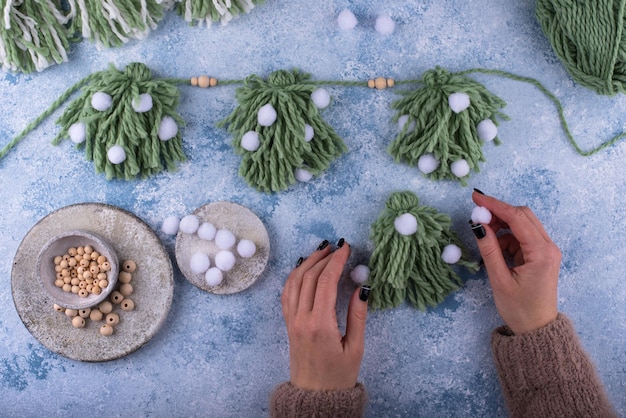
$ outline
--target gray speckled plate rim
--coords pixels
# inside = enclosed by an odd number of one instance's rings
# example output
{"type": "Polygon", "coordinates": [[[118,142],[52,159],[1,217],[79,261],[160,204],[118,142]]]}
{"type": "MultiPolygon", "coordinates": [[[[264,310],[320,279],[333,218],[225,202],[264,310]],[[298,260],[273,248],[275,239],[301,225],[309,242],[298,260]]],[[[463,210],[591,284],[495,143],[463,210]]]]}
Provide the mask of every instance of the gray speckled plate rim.
{"type": "Polygon", "coordinates": [[[16,252],[12,269],[12,293],[14,304],[20,318],[33,337],[50,350],[71,359],[88,362],[102,362],[121,358],[141,348],[159,331],[168,316],[173,299],[174,283],[172,263],[162,243],[154,231],[142,220],[132,213],[112,205],[101,203],[77,203],[57,209],[39,220],[23,238],[16,252]],[[77,228],[75,224],[65,226],[58,218],[75,211],[84,212],[85,216],[77,216],[71,220],[79,224],[87,222],[89,217],[99,216],[98,222],[112,222],[122,231],[121,236],[111,237],[111,228],[105,232],[103,227],[86,225],[82,228],[99,234],[108,239],[114,247],[120,260],[133,259],[139,264],[132,281],[136,291],[130,297],[136,302],[136,310],[126,313],[119,309],[120,321],[111,337],[100,336],[98,329],[103,322],[87,321],[88,325],[82,329],[73,329],[70,319],[53,310],[52,301],[41,285],[37,286],[25,296],[22,287],[30,277],[37,284],[36,262],[26,270],[21,264],[22,254],[33,247],[37,252],[49,238],[60,231],[77,228]],[[150,252],[150,260],[139,259],[135,255],[150,252]],[[123,240],[125,236],[130,234],[143,239],[123,240]],[[40,315],[33,319],[33,313],[40,315]]]}

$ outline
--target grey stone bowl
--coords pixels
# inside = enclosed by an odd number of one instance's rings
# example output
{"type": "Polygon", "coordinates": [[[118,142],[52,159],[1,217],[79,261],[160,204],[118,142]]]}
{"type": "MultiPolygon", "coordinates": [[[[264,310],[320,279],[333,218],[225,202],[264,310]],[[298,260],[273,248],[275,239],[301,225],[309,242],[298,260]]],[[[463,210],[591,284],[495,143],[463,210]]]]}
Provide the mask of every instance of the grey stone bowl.
{"type": "Polygon", "coordinates": [[[118,278],[119,266],[118,257],[112,246],[103,238],[97,234],[84,230],[73,230],[56,235],[47,242],[40,251],[37,261],[37,270],[39,281],[53,302],[63,307],[77,310],[96,306],[107,298],[116,286],[118,278]],[[66,254],[69,248],[83,246],[90,245],[96,251],[105,256],[112,267],[107,273],[108,286],[98,295],[91,294],[85,298],[70,292],[66,292],[55,286],[56,274],[54,267],[54,257],[66,254]]]}

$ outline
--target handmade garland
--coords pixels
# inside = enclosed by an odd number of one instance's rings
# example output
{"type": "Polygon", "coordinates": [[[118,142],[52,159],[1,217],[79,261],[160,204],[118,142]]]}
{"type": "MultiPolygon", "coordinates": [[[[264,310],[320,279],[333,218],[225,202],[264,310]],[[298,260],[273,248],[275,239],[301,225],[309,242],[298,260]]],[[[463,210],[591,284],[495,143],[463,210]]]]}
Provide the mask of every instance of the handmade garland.
{"type": "Polygon", "coordinates": [[[384,309],[396,307],[408,300],[414,307],[424,310],[429,306],[433,307],[442,302],[447,295],[458,289],[462,282],[452,265],[456,264],[467,268],[470,272],[475,273],[479,267],[476,262],[469,261],[469,257],[465,248],[451,228],[451,218],[447,215],[438,213],[435,209],[420,205],[417,197],[412,191],[393,192],[387,200],[385,209],[377,220],[372,224],[371,238],[375,246],[369,261],[370,273],[368,283],[371,288],[369,307],[373,309],[384,309]]]}
{"type": "Polygon", "coordinates": [[[153,79],[147,65],[132,62],[123,72],[113,67],[86,77],[74,85],[0,151],[0,160],[32,130],[81,88],[83,92],[68,108],[58,122],[63,128],[52,143],[58,144],[61,139],[68,137],[85,149],[87,160],[93,160],[98,173],[105,172],[107,178],[130,179],[149,176],[165,169],[172,170],[184,159],[180,129],[184,121],[176,112],[180,93],[176,85],[184,84],[206,88],[221,85],[242,85],[235,92],[239,104],[228,117],[218,123],[233,135],[233,147],[242,157],[239,173],[254,189],[266,192],[277,192],[285,189],[296,181],[307,181],[326,170],[334,160],[347,150],[343,141],[322,118],[320,111],[331,104],[330,94],[322,85],[349,87],[368,87],[381,90],[399,85],[415,84],[419,88],[401,92],[402,97],[391,105],[397,111],[391,119],[400,125],[399,133],[388,149],[394,160],[417,166],[428,178],[458,181],[465,185],[472,171],[478,171],[480,162],[485,160],[482,149],[485,142],[500,143],[497,133],[498,119],[508,119],[500,110],[506,102],[491,93],[481,84],[467,77],[471,73],[494,75],[533,85],[555,104],[565,136],[578,154],[588,156],[610,146],[626,135],[622,132],[595,148],[582,151],[569,130],[560,101],[537,80],[497,70],[475,69],[452,73],[438,67],[425,73],[421,79],[397,81],[380,77],[366,81],[313,81],[309,73],[281,70],[272,73],[265,79],[253,74],[242,80],[218,80],[214,77],[202,76],[189,79],[153,79]]]}

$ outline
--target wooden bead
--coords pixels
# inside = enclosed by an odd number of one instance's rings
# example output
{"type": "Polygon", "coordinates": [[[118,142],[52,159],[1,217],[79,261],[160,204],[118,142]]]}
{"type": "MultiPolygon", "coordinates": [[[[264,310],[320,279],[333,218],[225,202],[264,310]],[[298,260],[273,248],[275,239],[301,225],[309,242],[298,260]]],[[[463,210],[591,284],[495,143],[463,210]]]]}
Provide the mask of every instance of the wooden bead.
{"type": "Polygon", "coordinates": [[[130,283],[131,279],[132,281],[132,277],[131,273],[124,271],[123,271],[119,273],[118,280],[121,283],[125,284],[130,283]]]}
{"type": "Polygon", "coordinates": [[[67,283],[63,286],[62,290],[69,293],[70,291],[71,293],[71,288],[72,288],[71,284],[67,283]]]}
{"type": "Polygon", "coordinates": [[[59,264],[62,269],[67,269],[69,266],[68,260],[62,260],[59,264]]]}
{"type": "Polygon", "coordinates": [[[112,303],[108,301],[103,301],[98,307],[98,309],[104,314],[112,313],[113,307],[112,303]]]}
{"type": "Polygon", "coordinates": [[[104,336],[109,336],[113,334],[113,327],[107,324],[103,324],[100,328],[100,334],[104,336]]]}
{"type": "Polygon", "coordinates": [[[72,285],[71,288],[71,292],[75,294],[78,294],[81,289],[80,289],[78,285],[72,285]]]}
{"type": "Polygon", "coordinates": [[[77,254],[77,249],[74,247],[70,247],[68,250],[67,254],[73,257],[77,254]]]}
{"type": "Polygon", "coordinates": [[[87,285],[88,285],[87,281],[79,281],[78,286],[82,289],[86,289],[87,285]]]}
{"type": "Polygon", "coordinates": [[[135,306],[134,302],[130,299],[125,298],[121,303],[120,306],[123,311],[130,311],[134,310],[135,306]]]}
{"type": "Polygon", "coordinates": [[[93,286],[91,293],[95,295],[99,295],[102,291],[102,289],[101,288],[97,286],[93,286]]]}
{"type": "Polygon", "coordinates": [[[81,255],[81,256],[85,253],[84,248],[85,247],[78,247],[76,248],[77,254],[77,255],[81,255]]]}
{"type": "Polygon", "coordinates": [[[198,77],[197,82],[198,87],[204,88],[213,87],[217,85],[217,79],[205,75],[201,75],[203,76],[198,77]]]}
{"type": "Polygon", "coordinates": [[[71,309],[67,308],[69,309],[65,309],[65,312],[66,316],[70,317],[74,317],[78,315],[78,311],[75,309],[71,309]]]}
{"type": "Polygon", "coordinates": [[[56,256],[54,259],[54,263],[55,265],[59,265],[62,260],[63,260],[62,256],[56,256]]]}
{"type": "Polygon", "coordinates": [[[64,283],[63,279],[56,278],[55,283],[54,283],[56,287],[62,288],[63,287],[65,283],[64,283]]]}
{"type": "Polygon", "coordinates": [[[70,284],[73,286],[80,285],[78,284],[82,281],[81,280],[77,278],[73,278],[70,280],[70,284]]]}
{"type": "Polygon", "coordinates": [[[191,81],[191,85],[195,87],[196,86],[198,86],[198,78],[196,77],[192,77],[190,81],[191,81]]]}
{"type": "Polygon", "coordinates": [[[115,291],[111,293],[110,299],[113,304],[117,304],[121,303],[124,298],[123,294],[118,291],[115,291]]]}
{"type": "Polygon", "coordinates": [[[92,309],[89,315],[89,318],[93,321],[101,321],[103,317],[103,313],[100,310],[96,308],[92,309]]]}
{"type": "Polygon", "coordinates": [[[65,308],[57,304],[53,304],[53,307],[55,311],[62,313],[65,311],[65,308]]]}
{"type": "Polygon", "coordinates": [[[75,316],[72,320],[72,326],[76,328],[82,328],[85,326],[85,322],[86,323],[84,318],[79,316],[75,316]]]}
{"type": "Polygon", "coordinates": [[[63,280],[64,278],[64,277],[61,272],[57,272],[56,275],[56,279],[60,279],[63,280]]]}
{"type": "Polygon", "coordinates": [[[79,297],[86,298],[88,295],[89,297],[89,293],[86,289],[82,288],[77,292],[79,296],[79,297]]]}
{"type": "Polygon", "coordinates": [[[132,285],[127,283],[128,284],[123,284],[119,287],[119,291],[124,297],[129,296],[133,293],[133,287],[132,285]]]}
{"type": "Polygon", "coordinates": [[[130,272],[128,273],[133,273],[136,269],[137,268],[136,263],[132,260],[127,260],[123,262],[122,267],[123,271],[130,272]]]}
{"type": "Polygon", "coordinates": [[[98,275],[100,272],[100,268],[97,266],[91,266],[89,272],[93,275],[98,275]]]}
{"type": "Polygon", "coordinates": [[[96,251],[93,251],[90,255],[91,260],[96,261],[97,261],[100,256],[100,253],[96,251]]]}
{"type": "Polygon", "coordinates": [[[98,286],[102,289],[106,288],[108,285],[108,281],[106,280],[102,280],[98,281],[98,286]]]}
{"type": "Polygon", "coordinates": [[[89,317],[91,312],[91,308],[85,308],[78,310],[78,315],[83,318],[85,318],[89,317]]]}
{"type": "Polygon", "coordinates": [[[103,272],[99,273],[98,273],[96,277],[98,281],[101,280],[106,280],[107,278],[107,274],[103,272]]]}
{"type": "Polygon", "coordinates": [[[89,262],[87,259],[81,259],[79,263],[80,266],[84,268],[88,268],[90,263],[89,262]]]}
{"type": "Polygon", "coordinates": [[[94,251],[92,247],[88,245],[84,247],[84,253],[86,254],[90,254],[94,251]]]}
{"type": "Polygon", "coordinates": [[[106,272],[111,270],[111,266],[109,262],[105,262],[100,265],[100,268],[102,272],[106,272]]]}
{"type": "Polygon", "coordinates": [[[119,324],[119,315],[115,313],[110,313],[106,315],[106,319],[105,320],[108,325],[114,326],[118,324],[119,324]]]}
{"type": "Polygon", "coordinates": [[[55,272],[60,273],[62,271],[62,267],[61,266],[57,264],[56,266],[55,264],[55,272]]]}
{"type": "Polygon", "coordinates": [[[101,255],[100,255],[97,260],[97,263],[101,265],[102,264],[107,261],[107,258],[105,256],[101,255]]]}
{"type": "Polygon", "coordinates": [[[72,258],[67,261],[68,265],[68,266],[73,267],[75,267],[78,263],[78,261],[74,258],[72,258]]]}

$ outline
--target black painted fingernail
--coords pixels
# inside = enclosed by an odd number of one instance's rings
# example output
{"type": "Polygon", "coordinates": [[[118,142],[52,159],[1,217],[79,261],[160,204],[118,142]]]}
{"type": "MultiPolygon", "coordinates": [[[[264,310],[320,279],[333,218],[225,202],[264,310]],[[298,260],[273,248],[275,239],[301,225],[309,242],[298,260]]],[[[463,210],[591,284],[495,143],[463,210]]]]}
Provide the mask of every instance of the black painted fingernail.
{"type": "Polygon", "coordinates": [[[297,260],[296,267],[299,267],[302,263],[305,260],[303,259],[305,258],[301,257],[297,260]]]}
{"type": "Polygon", "coordinates": [[[325,249],[329,244],[329,241],[327,240],[325,240],[321,242],[317,249],[318,251],[321,250],[325,249]]]}
{"type": "Polygon", "coordinates": [[[337,247],[341,248],[344,244],[345,243],[345,239],[344,238],[340,238],[338,242],[337,243],[337,247]]]}
{"type": "Polygon", "coordinates": [[[473,232],[477,239],[481,239],[485,237],[486,236],[486,232],[485,229],[482,224],[473,224],[471,228],[472,228],[472,232],[473,232]]]}
{"type": "Polygon", "coordinates": [[[360,290],[359,295],[359,299],[362,301],[366,302],[368,299],[371,289],[371,287],[366,285],[363,285],[360,290]]]}
{"type": "Polygon", "coordinates": [[[485,195],[485,193],[484,193],[480,190],[476,188],[473,189],[473,190],[478,193],[482,195],[485,195]]]}

